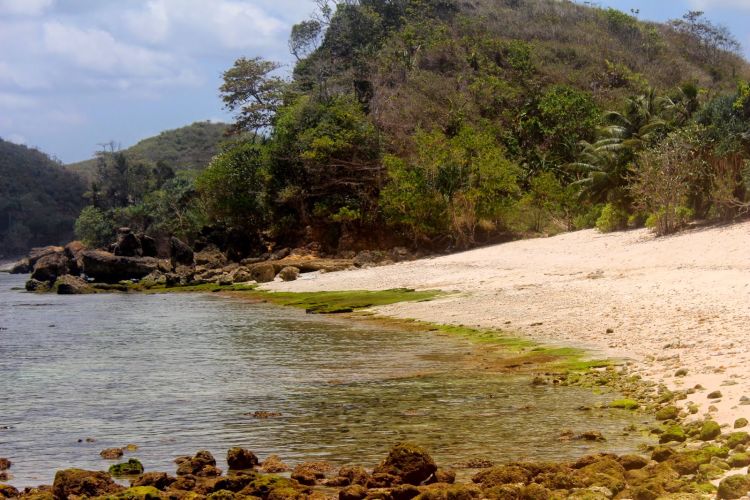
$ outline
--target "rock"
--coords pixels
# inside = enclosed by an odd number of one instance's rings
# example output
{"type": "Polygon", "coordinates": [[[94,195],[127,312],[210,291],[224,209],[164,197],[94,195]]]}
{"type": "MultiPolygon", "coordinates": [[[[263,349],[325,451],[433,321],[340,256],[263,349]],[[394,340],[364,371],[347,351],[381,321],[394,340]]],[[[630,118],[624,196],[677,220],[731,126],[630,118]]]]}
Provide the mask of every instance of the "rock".
{"type": "Polygon", "coordinates": [[[671,457],[675,453],[673,449],[668,447],[662,446],[657,446],[652,452],[651,459],[657,462],[661,462],[665,461],[671,457]]]}
{"type": "Polygon", "coordinates": [[[227,451],[227,461],[229,469],[240,470],[252,469],[260,463],[256,455],[250,451],[239,447],[233,447],[227,451]]]}
{"type": "Polygon", "coordinates": [[[718,499],[738,499],[743,497],[750,492],[750,476],[744,475],[733,475],[725,478],[719,483],[718,490],[718,499]]]}
{"type": "Polygon", "coordinates": [[[125,489],[121,486],[115,483],[109,474],[99,471],[90,471],[78,469],[64,469],[56,472],[52,488],[55,499],[66,499],[72,496],[83,497],[94,497],[116,493],[125,489]]]}
{"type": "Polygon", "coordinates": [[[285,267],[295,267],[299,269],[301,273],[314,272],[318,271],[325,272],[334,272],[348,269],[352,267],[354,261],[347,259],[330,259],[307,257],[297,257],[292,256],[276,261],[268,261],[267,263],[273,265],[276,275],[285,267]]]}
{"type": "Polygon", "coordinates": [[[657,411],[655,417],[658,420],[672,420],[676,419],[679,415],[679,409],[674,406],[666,406],[657,411]]]}
{"type": "Polygon", "coordinates": [[[64,250],[64,254],[67,258],[69,263],[70,273],[77,276],[82,272],[83,263],[82,262],[81,254],[86,248],[85,244],[78,240],[72,241],[65,245],[64,250]]]}
{"type": "Polygon", "coordinates": [[[378,465],[373,471],[373,474],[382,473],[391,474],[400,478],[401,482],[416,485],[418,485],[429,478],[437,469],[435,462],[421,447],[410,443],[399,443],[391,450],[385,460],[378,465]]]}
{"type": "Polygon", "coordinates": [[[273,264],[269,263],[260,263],[254,265],[249,268],[251,276],[253,280],[259,283],[265,283],[273,281],[276,275],[276,271],[273,264]]]}
{"type": "Polygon", "coordinates": [[[123,450],[120,448],[108,448],[100,451],[100,456],[105,459],[117,459],[123,456],[123,450]]]}
{"type": "Polygon", "coordinates": [[[158,286],[163,286],[167,285],[168,281],[167,275],[158,270],[156,270],[141,279],[141,285],[147,288],[152,288],[158,286]]]}
{"type": "Polygon", "coordinates": [[[297,465],[292,472],[291,477],[293,479],[304,485],[315,485],[318,480],[325,479],[326,473],[332,470],[333,468],[328,462],[320,461],[315,462],[305,462],[297,465]]]}
{"type": "Polygon", "coordinates": [[[353,484],[366,485],[370,479],[370,475],[363,467],[357,466],[352,467],[342,467],[338,472],[339,477],[343,477],[347,479],[349,484],[353,484]]]}
{"type": "Polygon", "coordinates": [[[152,486],[133,486],[113,495],[106,497],[106,500],[159,500],[161,497],[161,492],[156,488],[152,486]]]}
{"type": "Polygon", "coordinates": [[[360,500],[364,499],[367,495],[367,488],[361,485],[353,485],[339,491],[339,500],[360,500]]]}
{"type": "Polygon", "coordinates": [[[685,368],[681,368],[677,370],[674,375],[676,377],[683,377],[687,376],[688,372],[689,371],[685,368]]]}
{"type": "Polygon", "coordinates": [[[202,450],[197,452],[194,457],[180,457],[174,461],[178,464],[177,473],[178,476],[189,475],[200,475],[204,469],[210,474],[216,473],[216,462],[212,454],[206,450],[202,450]]]}
{"type": "Polygon", "coordinates": [[[264,460],[260,466],[261,470],[267,473],[275,473],[286,472],[292,469],[288,465],[284,463],[278,455],[270,455],[264,460]]]}
{"type": "Polygon", "coordinates": [[[11,266],[10,270],[10,274],[27,274],[32,271],[32,267],[30,263],[28,258],[23,258],[18,261],[11,266]]]}
{"type": "Polygon", "coordinates": [[[137,487],[140,486],[149,486],[154,487],[160,490],[165,490],[177,480],[173,477],[163,472],[148,472],[131,481],[131,486],[137,487]]]}
{"type": "Polygon", "coordinates": [[[733,449],[740,445],[747,444],[750,440],[750,436],[747,432],[741,431],[736,431],[738,432],[733,432],[728,435],[726,440],[726,444],[729,449],[733,449]]]}
{"type": "Polygon", "coordinates": [[[64,252],[64,248],[57,246],[48,246],[44,247],[36,247],[31,249],[28,256],[29,265],[33,268],[37,262],[39,260],[45,256],[52,254],[59,254],[64,252]]]}
{"type": "Polygon", "coordinates": [[[579,476],[586,486],[604,486],[616,494],[623,490],[626,486],[625,477],[625,469],[618,461],[608,456],[605,456],[599,460],[578,470],[579,476]]]}
{"type": "Polygon", "coordinates": [[[434,478],[435,482],[439,483],[454,484],[456,479],[456,472],[452,470],[439,468],[434,474],[434,478]]]}
{"type": "Polygon", "coordinates": [[[194,251],[185,243],[175,237],[171,237],[169,241],[170,255],[172,265],[175,267],[182,265],[187,266],[192,266],[194,263],[194,251]]]}
{"type": "Polygon", "coordinates": [[[401,479],[397,476],[389,473],[375,472],[368,478],[366,486],[370,489],[377,488],[388,488],[402,483],[401,479]]]}
{"type": "Polygon", "coordinates": [[[134,458],[131,458],[126,462],[110,465],[108,472],[114,476],[121,476],[138,475],[143,474],[144,471],[143,466],[139,460],[134,458]]]}
{"type": "Polygon", "coordinates": [[[604,437],[601,432],[597,431],[587,431],[580,434],[575,437],[576,440],[580,440],[598,442],[603,442],[607,440],[604,437]]]}
{"type": "Polygon", "coordinates": [[[472,482],[481,484],[485,489],[507,484],[521,483],[525,483],[529,481],[531,477],[531,473],[525,468],[515,464],[509,464],[494,467],[481,471],[472,477],[472,482]]]}
{"type": "Polygon", "coordinates": [[[744,428],[748,425],[748,421],[746,418],[742,417],[737,419],[736,419],[733,426],[734,429],[744,428]]]}
{"type": "Polygon", "coordinates": [[[619,461],[626,471],[633,470],[641,469],[647,466],[650,462],[650,460],[644,457],[637,455],[632,454],[628,455],[624,455],[619,458],[619,461]]]}
{"type": "Polygon", "coordinates": [[[30,292],[45,292],[49,291],[51,287],[49,283],[45,281],[41,281],[33,279],[29,279],[25,285],[25,289],[30,292]]]}
{"type": "Polygon", "coordinates": [[[232,281],[236,284],[241,283],[245,283],[253,281],[253,277],[248,269],[244,267],[240,267],[233,272],[231,276],[232,276],[232,281]]]}
{"type": "Polygon", "coordinates": [[[4,471],[10,469],[12,465],[12,463],[9,459],[5,458],[0,458],[0,471],[4,471]]]}
{"type": "Polygon", "coordinates": [[[210,269],[223,268],[227,263],[227,257],[214,245],[209,245],[200,251],[194,254],[194,257],[196,265],[200,265],[210,269]]]}
{"type": "Polygon", "coordinates": [[[57,290],[57,294],[64,295],[89,294],[95,293],[95,289],[83,279],[79,277],[71,275],[63,275],[56,280],[53,286],[53,289],[57,290]]]}
{"type": "Polygon", "coordinates": [[[86,250],[81,253],[83,264],[83,270],[86,275],[98,281],[108,283],[117,283],[124,280],[136,279],[140,279],[159,269],[159,260],[149,257],[136,257],[116,256],[111,253],[97,250],[86,250]]]}
{"type": "Polygon", "coordinates": [[[721,428],[717,422],[708,420],[704,423],[701,428],[699,436],[699,440],[708,441],[715,439],[721,434],[721,428]]]}
{"type": "Polygon", "coordinates": [[[143,252],[141,242],[137,236],[132,233],[130,228],[124,227],[117,230],[117,240],[112,249],[112,253],[117,256],[132,257],[143,257],[143,252]]]}
{"type": "Polygon", "coordinates": [[[372,265],[381,262],[386,259],[386,255],[382,252],[365,250],[360,252],[359,252],[353,260],[353,265],[357,267],[362,267],[368,265],[372,265]]]}
{"type": "Polygon", "coordinates": [[[723,394],[718,390],[710,392],[707,396],[707,399],[718,399],[723,397],[723,394]]]}
{"type": "Polygon", "coordinates": [[[277,251],[271,254],[270,259],[271,260],[280,260],[285,258],[290,255],[291,251],[292,250],[288,248],[284,248],[282,249],[277,251]]]}
{"type": "MultiPolygon", "coordinates": [[[[452,484],[436,483],[420,489],[422,493],[416,498],[419,500],[470,500],[484,497],[481,490],[477,486],[469,484],[452,484]]],[[[549,495],[543,497],[533,496],[524,496],[519,498],[537,499],[550,499],[549,495]]],[[[503,495],[491,496],[487,495],[491,498],[505,499],[506,498],[518,498],[520,497],[507,496],[503,495]]]]}
{"type": "Polygon", "coordinates": [[[301,271],[297,267],[291,266],[287,266],[280,271],[278,275],[283,281],[293,281],[297,279],[301,271]]]}
{"type": "Polygon", "coordinates": [[[258,476],[239,492],[239,495],[259,497],[268,499],[274,491],[278,491],[277,495],[282,497],[282,494],[289,494],[293,491],[305,491],[297,481],[273,475],[264,475],[258,476]]]}
{"type": "Polygon", "coordinates": [[[10,485],[6,484],[0,484],[0,497],[7,498],[19,498],[19,491],[14,487],[10,485]]]}
{"type": "Polygon", "coordinates": [[[138,239],[140,240],[142,251],[142,256],[147,257],[158,257],[158,248],[156,240],[153,238],[144,234],[139,234],[138,239]]]}
{"type": "Polygon", "coordinates": [[[727,460],[728,464],[733,468],[737,468],[744,467],[750,465],[750,456],[746,453],[742,452],[740,453],[736,453],[729,456],[727,460]]]}
{"type": "Polygon", "coordinates": [[[660,436],[659,441],[662,444],[675,441],[678,442],[684,442],[687,438],[684,430],[681,426],[677,425],[673,425],[666,429],[660,436]]]}
{"type": "Polygon", "coordinates": [[[221,476],[222,470],[215,466],[211,465],[206,465],[199,471],[195,475],[198,477],[212,477],[221,476]]]}
{"type": "Polygon", "coordinates": [[[45,281],[51,283],[55,281],[59,277],[69,273],[68,260],[62,251],[54,253],[50,253],[40,258],[34,266],[31,278],[40,281],[45,281]]]}

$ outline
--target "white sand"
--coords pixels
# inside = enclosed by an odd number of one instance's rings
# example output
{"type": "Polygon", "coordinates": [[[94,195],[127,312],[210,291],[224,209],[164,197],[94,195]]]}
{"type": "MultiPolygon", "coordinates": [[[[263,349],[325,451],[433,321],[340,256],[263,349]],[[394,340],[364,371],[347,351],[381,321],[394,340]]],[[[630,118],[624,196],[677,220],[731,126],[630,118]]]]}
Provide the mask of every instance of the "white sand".
{"type": "Polygon", "coordinates": [[[402,303],[377,309],[380,314],[435,322],[498,328],[550,344],[582,346],[600,355],[633,359],[633,368],[644,376],[673,388],[687,388],[699,383],[706,388],[688,399],[701,407],[700,417],[713,405],[718,409],[710,414],[721,423],[731,423],[739,416],[750,418],[750,406],[739,405],[741,396],[750,396],[748,365],[750,358],[750,222],[723,227],[697,230],[657,239],[646,230],[604,234],[591,230],[569,233],[550,238],[519,241],[442,257],[372,268],[317,275],[289,283],[274,282],[263,287],[270,290],[301,291],[365,289],[375,290],[402,287],[459,291],[456,295],[424,303],[402,303]],[[705,397],[712,390],[721,390],[723,397],[718,403],[705,397]],[[686,368],[689,376],[680,378],[673,376],[677,368],[686,368]]]}

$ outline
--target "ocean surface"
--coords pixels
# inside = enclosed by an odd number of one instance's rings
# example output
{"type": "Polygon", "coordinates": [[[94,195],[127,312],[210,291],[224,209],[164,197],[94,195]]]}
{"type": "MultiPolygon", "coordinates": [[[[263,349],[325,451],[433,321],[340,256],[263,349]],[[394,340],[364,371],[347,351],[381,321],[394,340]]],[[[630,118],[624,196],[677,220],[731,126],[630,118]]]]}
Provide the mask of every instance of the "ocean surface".
{"type": "Polygon", "coordinates": [[[140,459],[147,470],[174,472],[173,458],[208,448],[222,465],[228,447],[245,446],[262,458],[278,453],[289,464],[321,458],[339,464],[375,465],[397,441],[412,440],[427,447],[441,466],[450,466],[475,457],[498,461],[524,459],[565,459],[596,451],[629,452],[646,439],[622,431],[640,417],[621,410],[580,411],[579,406],[610,402],[618,395],[565,387],[533,387],[528,378],[475,372],[459,360],[473,348],[467,341],[439,334],[388,330],[278,307],[208,294],[109,294],[81,296],[36,295],[22,291],[25,276],[0,275],[0,456],[13,460],[11,484],[18,487],[51,483],[55,470],[70,467],[104,470],[114,462],[99,458],[101,449],[136,444],[139,449],[122,457],[140,459]],[[558,440],[562,430],[600,430],[608,440],[604,443],[558,440]],[[281,413],[275,418],[253,418],[257,411],[281,413]]]}

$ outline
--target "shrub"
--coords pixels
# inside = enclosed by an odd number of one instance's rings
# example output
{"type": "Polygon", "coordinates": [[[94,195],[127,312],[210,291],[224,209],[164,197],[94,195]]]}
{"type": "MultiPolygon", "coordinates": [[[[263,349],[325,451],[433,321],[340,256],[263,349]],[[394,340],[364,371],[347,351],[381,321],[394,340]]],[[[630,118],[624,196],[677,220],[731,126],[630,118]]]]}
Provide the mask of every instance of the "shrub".
{"type": "Polygon", "coordinates": [[[112,222],[103,211],[93,206],[87,206],[81,212],[75,223],[75,236],[89,246],[97,247],[101,247],[105,246],[111,242],[115,235],[114,226],[112,222]]]}
{"type": "Polygon", "coordinates": [[[624,229],[627,227],[628,217],[628,213],[622,208],[611,203],[607,203],[602,210],[600,217],[596,221],[596,228],[603,233],[611,232],[624,229]]]}

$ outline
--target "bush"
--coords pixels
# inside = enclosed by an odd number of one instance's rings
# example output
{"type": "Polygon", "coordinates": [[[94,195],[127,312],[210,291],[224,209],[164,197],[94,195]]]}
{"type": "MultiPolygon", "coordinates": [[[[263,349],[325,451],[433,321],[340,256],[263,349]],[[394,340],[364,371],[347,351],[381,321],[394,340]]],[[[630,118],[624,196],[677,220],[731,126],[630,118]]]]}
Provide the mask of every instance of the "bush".
{"type": "Polygon", "coordinates": [[[600,217],[596,220],[596,227],[600,232],[605,233],[625,229],[627,226],[629,215],[624,209],[609,202],[602,210],[600,217]]]}
{"type": "Polygon", "coordinates": [[[694,217],[694,211],[687,207],[679,206],[669,213],[665,210],[650,214],[645,222],[645,226],[661,235],[676,231],[686,226],[694,217]]]}
{"type": "Polygon", "coordinates": [[[87,206],[81,212],[75,223],[75,233],[77,238],[84,242],[87,246],[98,247],[103,247],[108,245],[113,239],[115,235],[115,230],[113,222],[107,216],[103,211],[93,206],[87,206]]]}

